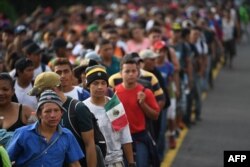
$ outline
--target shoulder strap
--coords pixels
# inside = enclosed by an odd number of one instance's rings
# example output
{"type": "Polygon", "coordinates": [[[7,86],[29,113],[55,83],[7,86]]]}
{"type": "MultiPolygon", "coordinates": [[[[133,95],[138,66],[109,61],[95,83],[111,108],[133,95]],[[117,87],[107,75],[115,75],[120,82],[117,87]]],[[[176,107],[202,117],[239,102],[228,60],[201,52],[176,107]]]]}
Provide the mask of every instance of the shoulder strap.
{"type": "Polygon", "coordinates": [[[41,63],[42,72],[45,72],[46,68],[46,65],[43,63],[41,63]]]}
{"type": "Polygon", "coordinates": [[[52,141],[40,154],[34,157],[24,164],[23,166],[28,166],[30,163],[39,158],[46,152],[47,152],[47,150],[51,147],[57,142],[61,135],[59,133],[58,135],[55,139],[55,140],[52,141]]]}
{"type": "Polygon", "coordinates": [[[205,49],[204,46],[203,40],[200,40],[200,44],[202,49],[202,53],[203,55],[205,51],[203,50],[205,49]]]}
{"type": "Polygon", "coordinates": [[[21,104],[19,104],[19,108],[18,119],[21,120],[22,120],[22,113],[23,105],[21,104]]]}
{"type": "Polygon", "coordinates": [[[67,114],[68,112],[68,119],[71,127],[76,135],[80,138],[81,138],[81,136],[76,129],[76,126],[74,126],[76,119],[75,120],[76,116],[76,112],[75,114],[76,110],[76,107],[78,103],[79,103],[81,102],[74,99],[71,99],[68,110],[67,114]]]}

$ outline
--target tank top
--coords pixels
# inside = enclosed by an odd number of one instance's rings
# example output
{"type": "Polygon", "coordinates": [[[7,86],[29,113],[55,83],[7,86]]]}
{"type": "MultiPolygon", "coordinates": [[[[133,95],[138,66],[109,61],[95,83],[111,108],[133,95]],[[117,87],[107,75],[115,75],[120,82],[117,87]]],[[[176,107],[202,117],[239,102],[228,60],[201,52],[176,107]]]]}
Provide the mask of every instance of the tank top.
{"type": "Polygon", "coordinates": [[[7,129],[5,130],[10,131],[16,131],[14,130],[20,127],[25,126],[25,125],[22,121],[22,107],[23,109],[22,104],[19,105],[18,117],[17,121],[11,126],[7,129]]]}

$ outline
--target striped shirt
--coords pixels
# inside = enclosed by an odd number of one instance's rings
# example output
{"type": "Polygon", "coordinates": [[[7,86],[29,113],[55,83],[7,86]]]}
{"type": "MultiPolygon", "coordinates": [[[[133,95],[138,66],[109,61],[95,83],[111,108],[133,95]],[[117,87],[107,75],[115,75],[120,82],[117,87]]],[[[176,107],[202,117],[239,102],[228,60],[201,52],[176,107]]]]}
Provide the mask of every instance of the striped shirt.
{"type": "MultiPolygon", "coordinates": [[[[151,89],[156,98],[157,101],[165,100],[164,94],[162,88],[161,88],[158,80],[155,76],[155,75],[150,72],[146,71],[142,69],[140,69],[140,79],[144,80],[149,82],[151,86],[151,89]]],[[[122,78],[120,72],[119,72],[115,74],[111,76],[110,75],[109,82],[109,86],[113,87],[113,88],[119,84],[122,83],[122,78]]]]}

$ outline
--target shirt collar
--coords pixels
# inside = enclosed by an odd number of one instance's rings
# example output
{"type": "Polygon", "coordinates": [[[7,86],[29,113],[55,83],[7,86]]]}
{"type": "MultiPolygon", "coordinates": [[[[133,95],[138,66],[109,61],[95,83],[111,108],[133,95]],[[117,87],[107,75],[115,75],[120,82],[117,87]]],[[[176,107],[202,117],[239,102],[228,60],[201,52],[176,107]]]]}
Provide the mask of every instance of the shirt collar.
{"type": "MultiPolygon", "coordinates": [[[[27,129],[31,131],[34,130],[35,130],[37,134],[38,133],[39,135],[38,131],[38,127],[40,123],[39,121],[34,122],[36,123],[31,124],[29,128],[27,129]]],[[[57,132],[61,135],[63,131],[62,132],[62,127],[59,123],[57,130],[57,132]]]]}

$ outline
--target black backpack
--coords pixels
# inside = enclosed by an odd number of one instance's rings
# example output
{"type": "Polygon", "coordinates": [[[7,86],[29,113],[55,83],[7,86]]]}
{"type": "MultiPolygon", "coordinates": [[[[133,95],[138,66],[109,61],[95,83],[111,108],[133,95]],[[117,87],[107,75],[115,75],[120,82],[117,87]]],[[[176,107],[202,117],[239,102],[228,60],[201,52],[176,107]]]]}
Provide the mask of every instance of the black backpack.
{"type": "MultiPolygon", "coordinates": [[[[95,144],[99,146],[101,150],[103,157],[105,157],[107,152],[107,148],[105,139],[98,125],[97,120],[94,115],[94,114],[90,112],[92,116],[93,127],[94,131],[94,136],[95,144]]],[[[68,117],[71,128],[73,129],[75,134],[80,138],[81,138],[80,132],[77,124],[76,117],[75,109],[78,103],[80,103],[80,101],[73,99],[72,99],[69,106],[68,113],[68,117]]]]}

